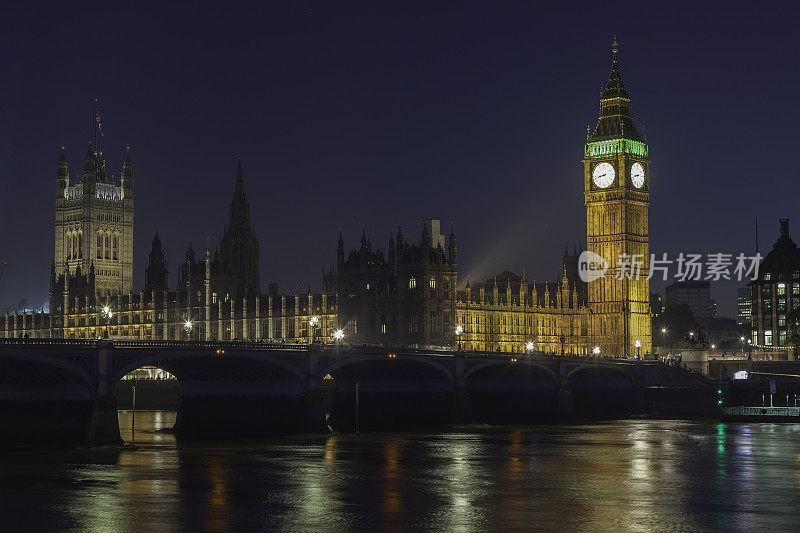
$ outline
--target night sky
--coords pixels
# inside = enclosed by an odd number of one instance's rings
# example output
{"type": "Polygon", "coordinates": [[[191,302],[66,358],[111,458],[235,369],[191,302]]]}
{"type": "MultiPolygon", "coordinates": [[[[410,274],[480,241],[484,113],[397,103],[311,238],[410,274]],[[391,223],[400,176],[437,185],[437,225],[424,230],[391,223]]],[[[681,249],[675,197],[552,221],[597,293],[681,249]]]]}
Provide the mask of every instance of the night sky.
{"type": "MultiPolygon", "coordinates": [[[[3,82],[0,86],[0,259],[10,264],[0,282],[0,309],[7,310],[24,297],[36,308],[46,303],[53,242],[55,172],[60,146],[66,144],[72,184],[79,178],[87,143],[93,132],[93,99],[99,96],[105,137],[101,140],[109,171],[119,177],[125,145],[131,144],[136,173],[135,286],[140,286],[152,236],[157,229],[168,254],[171,287],[188,242],[202,250],[207,237],[217,243],[227,219],[238,153],[243,159],[245,184],[260,245],[262,286],[276,280],[289,293],[310,283],[319,290],[322,268],[333,265],[339,226],[347,248],[357,245],[363,225],[375,245],[384,246],[398,226],[417,240],[423,217],[439,216],[447,233],[454,224],[458,239],[461,277],[476,281],[510,268],[538,281],[557,279],[563,247],[586,242],[581,160],[587,125],[596,123],[600,88],[609,75],[611,35],[617,33],[622,71],[638,128],[646,132],[652,161],[650,226],[651,252],[753,252],[755,217],[759,219],[761,252],[766,253],[778,235],[778,217],[793,217],[790,231],[800,238],[800,217],[794,218],[800,187],[796,159],[800,129],[797,13],[776,11],[752,2],[744,9],[680,7],[651,11],[646,1],[631,5],[595,3],[596,9],[551,10],[531,2],[463,4],[451,7],[404,3],[289,2],[285,7],[234,8],[223,2],[206,8],[186,1],[137,7],[133,1],[125,9],[98,4],[90,9],[64,3],[31,11],[0,10],[3,82]]],[[[734,316],[735,283],[712,288],[724,314],[734,316]]]]}

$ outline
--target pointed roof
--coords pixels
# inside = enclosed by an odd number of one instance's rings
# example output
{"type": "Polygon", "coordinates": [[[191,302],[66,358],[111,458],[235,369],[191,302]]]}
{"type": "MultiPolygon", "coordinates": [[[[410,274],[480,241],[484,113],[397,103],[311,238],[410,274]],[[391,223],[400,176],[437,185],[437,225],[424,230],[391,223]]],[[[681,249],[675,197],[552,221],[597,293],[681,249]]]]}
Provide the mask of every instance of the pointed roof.
{"type": "Polygon", "coordinates": [[[623,138],[638,141],[643,141],[634,125],[630,105],[630,97],[624,86],[619,66],[618,55],[618,45],[615,36],[612,46],[612,65],[608,80],[601,95],[601,105],[598,123],[588,139],[588,142],[623,138]]]}
{"type": "Polygon", "coordinates": [[[612,66],[608,81],[601,96],[601,99],[618,98],[624,98],[631,99],[625,88],[623,82],[619,68],[618,55],[618,44],[616,40],[616,36],[614,36],[612,47],[612,66]]]}
{"type": "Polygon", "coordinates": [[[234,198],[234,202],[247,203],[246,195],[244,189],[242,173],[242,164],[241,155],[237,159],[237,173],[235,185],[234,198]]]}

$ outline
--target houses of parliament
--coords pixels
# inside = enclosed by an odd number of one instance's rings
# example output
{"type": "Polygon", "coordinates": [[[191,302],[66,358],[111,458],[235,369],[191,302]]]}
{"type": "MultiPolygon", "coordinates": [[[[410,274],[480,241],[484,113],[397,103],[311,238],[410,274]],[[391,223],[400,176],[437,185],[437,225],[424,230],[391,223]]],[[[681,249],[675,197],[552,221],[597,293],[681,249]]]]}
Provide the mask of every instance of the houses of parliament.
{"type": "Polygon", "coordinates": [[[599,119],[584,142],[583,177],[586,212],[586,251],[601,256],[608,266],[607,275],[591,282],[581,279],[581,249],[564,250],[559,279],[541,283],[507,270],[483,281],[469,282],[459,278],[457,238],[453,231],[444,236],[438,219],[426,219],[417,233],[406,236],[401,229],[391,236],[385,248],[375,246],[364,232],[357,246],[346,251],[341,233],[337,244],[335,266],[325,270],[320,291],[283,293],[272,283],[264,291],[259,276],[259,240],[251,220],[241,159],[232,173],[233,194],[229,206],[229,220],[217,245],[196,251],[190,245],[178,270],[178,285],[169,287],[164,247],[158,235],[153,236],[142,287],[133,287],[134,165],[129,148],[124,154],[119,185],[107,176],[105,155],[90,144],[78,179],[72,179],[63,152],[57,163],[55,194],[55,243],[50,275],[50,311],[0,315],[0,335],[7,337],[90,339],[99,337],[176,340],[249,340],[292,343],[335,342],[332,332],[343,330],[344,342],[392,346],[443,347],[490,352],[524,352],[532,349],[543,353],[623,357],[652,350],[648,281],[646,275],[619,279],[614,274],[620,254],[640,254],[648,263],[649,149],[633,123],[629,96],[622,81],[615,42],[610,75],[601,95],[599,119]]]}

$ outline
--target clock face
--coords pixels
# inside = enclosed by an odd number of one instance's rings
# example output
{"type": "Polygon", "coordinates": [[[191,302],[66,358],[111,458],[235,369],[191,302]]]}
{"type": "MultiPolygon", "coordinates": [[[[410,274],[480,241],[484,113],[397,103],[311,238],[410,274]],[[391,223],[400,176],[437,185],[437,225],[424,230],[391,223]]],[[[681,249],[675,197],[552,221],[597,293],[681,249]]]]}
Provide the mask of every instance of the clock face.
{"type": "Polygon", "coordinates": [[[631,171],[630,175],[632,184],[637,188],[641,188],[643,186],[645,177],[644,169],[641,163],[635,162],[631,167],[631,171]]]}
{"type": "Polygon", "coordinates": [[[596,186],[600,188],[605,188],[609,186],[613,183],[615,176],[615,172],[614,168],[610,163],[602,162],[595,167],[592,174],[593,180],[596,186]]]}

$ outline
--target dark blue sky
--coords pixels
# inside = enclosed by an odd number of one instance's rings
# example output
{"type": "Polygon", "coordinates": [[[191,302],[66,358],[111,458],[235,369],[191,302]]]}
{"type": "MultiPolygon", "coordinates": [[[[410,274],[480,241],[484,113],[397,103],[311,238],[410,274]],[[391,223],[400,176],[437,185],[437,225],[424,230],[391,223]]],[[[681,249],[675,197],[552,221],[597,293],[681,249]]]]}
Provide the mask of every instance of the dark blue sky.
{"type": "MultiPolygon", "coordinates": [[[[753,251],[753,218],[759,217],[762,253],[777,237],[778,217],[794,217],[800,185],[795,167],[800,119],[797,102],[800,75],[795,12],[772,10],[751,2],[744,7],[669,4],[668,8],[605,3],[584,8],[552,9],[529,2],[464,4],[448,7],[417,4],[298,2],[275,8],[263,3],[249,7],[173,2],[141,7],[73,6],[0,11],[0,47],[4,75],[0,90],[0,258],[10,263],[0,283],[0,310],[26,298],[37,307],[47,300],[48,271],[53,252],[54,180],[59,147],[66,144],[72,179],[78,177],[93,124],[92,99],[100,96],[105,134],[103,145],[109,169],[118,176],[126,143],[132,145],[136,176],[135,272],[141,284],[147,251],[156,227],[168,252],[172,285],[187,243],[219,240],[234,187],[236,154],[243,156],[246,188],[261,248],[262,285],[274,280],[290,291],[311,281],[318,288],[321,269],[334,263],[338,227],[342,227],[346,246],[356,246],[363,224],[375,243],[383,245],[401,223],[406,235],[419,233],[423,216],[439,216],[447,230],[455,223],[462,275],[477,279],[525,266],[530,279],[555,279],[564,245],[586,241],[581,158],[587,123],[596,123],[600,87],[609,74],[611,34],[618,36],[623,77],[631,95],[636,124],[647,133],[652,161],[651,252],[753,251]]],[[[735,283],[713,287],[724,313],[733,315],[735,283]]]]}

